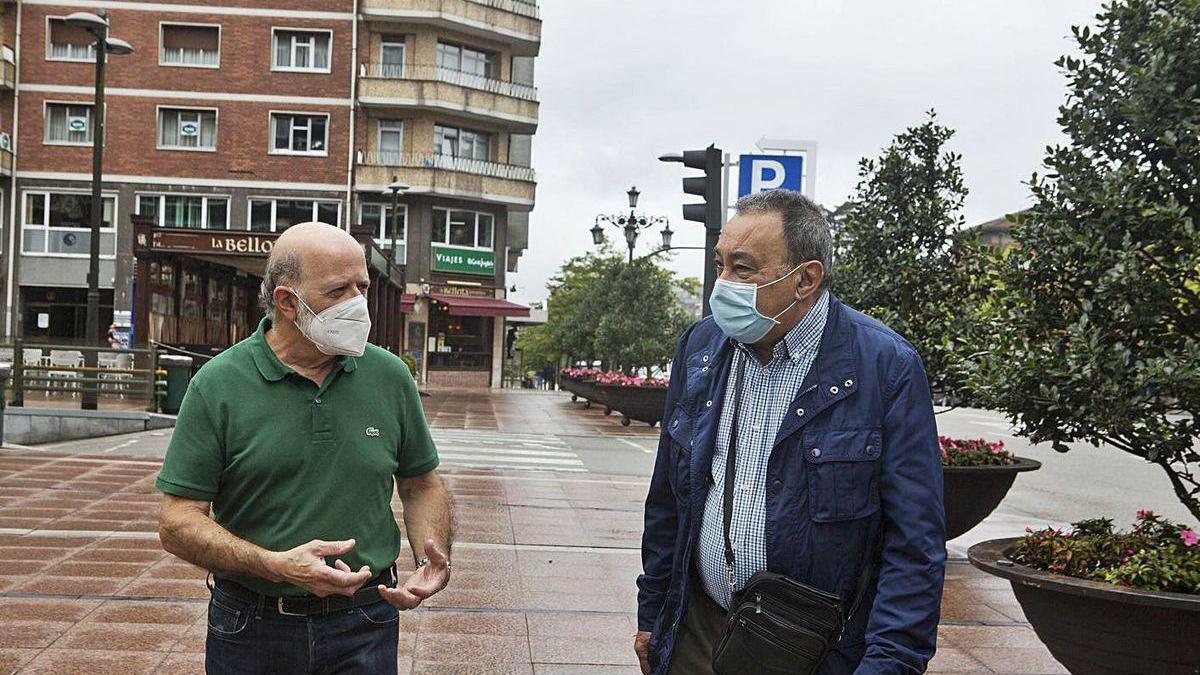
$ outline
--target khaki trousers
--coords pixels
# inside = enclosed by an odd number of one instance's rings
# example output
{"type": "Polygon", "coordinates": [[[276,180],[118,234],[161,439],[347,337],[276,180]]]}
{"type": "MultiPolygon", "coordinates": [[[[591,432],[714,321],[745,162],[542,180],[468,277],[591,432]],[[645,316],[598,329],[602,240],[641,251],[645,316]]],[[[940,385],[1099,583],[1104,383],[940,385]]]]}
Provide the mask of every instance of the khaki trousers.
{"type": "Polygon", "coordinates": [[[670,670],[671,675],[709,675],[713,673],[711,662],[713,653],[725,629],[727,617],[727,611],[708,596],[699,580],[693,577],[689,607],[685,618],[678,630],[670,670]]]}

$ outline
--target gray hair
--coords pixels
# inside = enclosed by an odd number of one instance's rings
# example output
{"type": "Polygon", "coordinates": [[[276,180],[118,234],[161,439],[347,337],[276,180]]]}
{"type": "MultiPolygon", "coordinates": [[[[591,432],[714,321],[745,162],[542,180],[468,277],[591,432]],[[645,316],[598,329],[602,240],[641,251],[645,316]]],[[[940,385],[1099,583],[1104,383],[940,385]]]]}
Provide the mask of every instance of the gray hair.
{"type": "Polygon", "coordinates": [[[296,251],[290,251],[278,256],[273,256],[268,259],[260,289],[260,300],[266,314],[274,321],[276,320],[276,306],[273,296],[273,291],[279,286],[295,287],[300,285],[302,279],[300,263],[300,257],[296,251]]]}
{"type": "Polygon", "coordinates": [[[781,216],[786,247],[788,267],[793,268],[812,260],[820,262],[824,268],[824,275],[821,285],[822,290],[828,288],[832,282],[833,244],[830,226],[822,208],[800,192],[780,189],[748,195],[738,200],[735,206],[738,215],[761,213],[777,213],[781,216]]]}

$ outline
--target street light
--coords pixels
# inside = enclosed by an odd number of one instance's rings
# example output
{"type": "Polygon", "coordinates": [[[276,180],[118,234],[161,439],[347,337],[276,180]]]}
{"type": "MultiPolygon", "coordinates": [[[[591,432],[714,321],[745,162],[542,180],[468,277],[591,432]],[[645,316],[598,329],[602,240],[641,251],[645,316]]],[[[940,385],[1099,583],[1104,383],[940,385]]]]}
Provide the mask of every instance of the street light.
{"type": "MultiPolygon", "coordinates": [[[[79,12],[68,15],[65,19],[67,25],[86,30],[94,37],[95,65],[94,102],[92,114],[93,120],[93,154],[88,283],[85,333],[87,343],[95,342],[99,337],[99,255],[100,233],[103,211],[102,189],[103,157],[103,142],[105,134],[105,113],[104,102],[105,80],[105,67],[108,55],[126,55],[133,52],[133,48],[128,42],[108,36],[109,24],[105,13],[102,9],[98,14],[79,12]]],[[[97,381],[85,386],[81,398],[81,408],[86,409],[97,409],[97,381]]],[[[90,368],[87,372],[94,373],[97,363],[97,351],[87,350],[85,354],[85,367],[90,368]]]]}
{"type": "Polygon", "coordinates": [[[629,215],[598,215],[590,231],[592,235],[594,244],[598,246],[604,243],[604,229],[600,226],[602,222],[612,225],[622,230],[629,252],[629,262],[632,263],[634,259],[633,254],[640,231],[648,227],[659,224],[664,224],[669,230],[669,222],[667,218],[662,216],[648,217],[643,214],[637,214],[636,209],[640,193],[635,186],[627,191],[630,210],[629,215]]]}
{"type": "Polygon", "coordinates": [[[392,196],[391,205],[391,226],[392,232],[391,253],[391,260],[395,265],[397,256],[399,228],[398,221],[398,196],[399,192],[409,190],[410,186],[398,181],[397,176],[392,176],[392,182],[386,187],[390,191],[392,196]]]}

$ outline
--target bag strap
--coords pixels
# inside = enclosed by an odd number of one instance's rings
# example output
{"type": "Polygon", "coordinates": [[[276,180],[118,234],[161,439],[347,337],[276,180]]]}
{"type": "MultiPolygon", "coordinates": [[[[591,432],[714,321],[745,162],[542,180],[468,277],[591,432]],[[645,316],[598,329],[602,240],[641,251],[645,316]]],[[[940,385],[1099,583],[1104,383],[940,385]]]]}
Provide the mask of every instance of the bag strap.
{"type": "MultiPolygon", "coordinates": [[[[742,389],[747,355],[741,354],[736,377],[731,421],[724,480],[723,503],[723,527],[725,551],[729,588],[731,597],[735,594],[736,582],[734,571],[735,558],[730,537],[736,465],[736,446],[742,389]]],[[[737,359],[738,351],[734,350],[734,358],[737,359]]]]}

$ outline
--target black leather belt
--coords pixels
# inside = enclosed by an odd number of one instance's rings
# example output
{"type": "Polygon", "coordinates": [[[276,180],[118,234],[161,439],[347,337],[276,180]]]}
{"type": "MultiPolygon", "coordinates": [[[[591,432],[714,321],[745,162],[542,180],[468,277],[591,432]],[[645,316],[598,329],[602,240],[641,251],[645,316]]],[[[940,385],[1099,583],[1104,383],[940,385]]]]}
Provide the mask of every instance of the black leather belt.
{"type": "Polygon", "coordinates": [[[396,568],[394,564],[367,582],[353,596],[333,595],[322,598],[313,595],[287,596],[282,597],[259,594],[233,581],[219,578],[214,579],[215,586],[222,592],[245,602],[257,604],[262,602],[264,607],[273,607],[282,616],[316,616],[355,608],[375,603],[382,599],[377,588],[381,584],[393,589],[397,585],[396,568]]]}

